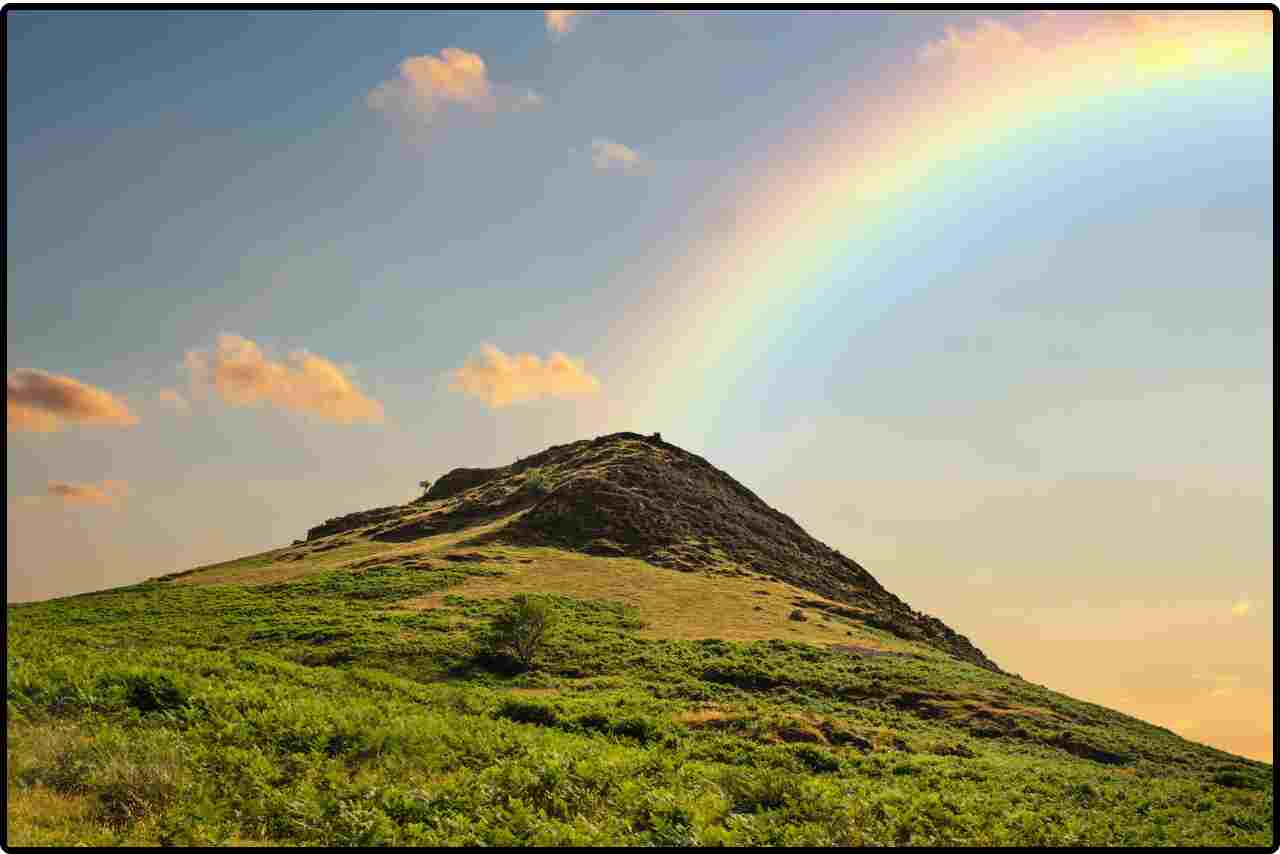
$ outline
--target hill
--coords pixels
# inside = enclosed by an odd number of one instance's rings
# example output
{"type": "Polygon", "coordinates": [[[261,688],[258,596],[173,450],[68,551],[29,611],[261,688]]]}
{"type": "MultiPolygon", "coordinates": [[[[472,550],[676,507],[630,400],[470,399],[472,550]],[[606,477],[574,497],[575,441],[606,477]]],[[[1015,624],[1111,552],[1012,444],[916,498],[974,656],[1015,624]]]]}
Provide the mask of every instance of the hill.
{"type": "Polygon", "coordinates": [[[826,547],[712,464],[655,437],[624,433],[554,447],[499,469],[453,469],[416,501],[330,519],[287,547],[126,587],[8,609],[8,844],[514,844],[1273,844],[1272,767],[1187,741],[1166,730],[1005,674],[969,640],[896,598],[858,563],[826,547]],[[528,672],[492,652],[485,639],[488,622],[518,593],[540,593],[551,605],[558,626],[528,672]]]}

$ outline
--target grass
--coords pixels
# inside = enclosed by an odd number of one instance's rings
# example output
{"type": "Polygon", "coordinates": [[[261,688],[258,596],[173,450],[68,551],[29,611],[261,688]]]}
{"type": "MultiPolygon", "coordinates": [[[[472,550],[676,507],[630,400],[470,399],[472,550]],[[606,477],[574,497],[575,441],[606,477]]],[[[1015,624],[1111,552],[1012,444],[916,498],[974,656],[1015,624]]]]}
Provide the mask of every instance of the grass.
{"type": "Polygon", "coordinates": [[[921,649],[849,618],[808,607],[804,623],[787,619],[795,598],[817,598],[774,581],[658,569],[635,561],[529,549],[469,546],[455,534],[400,547],[359,541],[287,562],[282,549],[164,581],[8,609],[7,845],[193,844],[268,845],[588,844],[1273,845],[1272,767],[1192,743],[1138,720],[921,649]],[[549,593],[557,624],[530,672],[515,673],[483,647],[486,624],[516,593],[549,593]],[[830,648],[834,641],[920,654],[863,658],[830,648]],[[457,553],[482,555],[480,560],[448,561],[457,553]]]}
{"type": "MultiPolygon", "coordinates": [[[[680,573],[631,558],[598,557],[550,548],[487,547],[483,550],[502,563],[502,575],[469,578],[450,594],[461,594],[473,599],[504,599],[520,593],[549,592],[576,599],[619,601],[637,609],[643,621],[639,636],[655,639],[685,639],[718,638],[741,641],[789,639],[820,643],[852,643],[874,649],[895,650],[929,656],[939,655],[934,650],[838,615],[824,621],[816,610],[811,621],[802,624],[788,619],[795,600],[826,602],[824,598],[788,584],[755,577],[747,578],[711,573],[680,573]]],[[[439,592],[403,603],[404,608],[435,609],[443,603],[446,593],[439,592]]]]}

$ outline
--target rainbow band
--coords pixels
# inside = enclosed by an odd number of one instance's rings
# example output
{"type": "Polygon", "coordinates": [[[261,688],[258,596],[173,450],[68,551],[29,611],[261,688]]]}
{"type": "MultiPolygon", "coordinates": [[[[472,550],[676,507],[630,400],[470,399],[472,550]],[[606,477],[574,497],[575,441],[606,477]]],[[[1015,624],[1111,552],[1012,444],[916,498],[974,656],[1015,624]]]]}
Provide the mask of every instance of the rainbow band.
{"type": "Polygon", "coordinates": [[[729,204],[743,218],[728,239],[691,241],[690,248],[663,276],[661,318],[666,362],[654,362],[651,337],[637,345],[647,354],[638,369],[651,381],[632,383],[631,413],[648,409],[634,394],[649,392],[650,404],[715,406],[731,387],[725,366],[754,357],[769,343],[768,329],[803,291],[835,284],[821,272],[853,247],[870,256],[891,236],[898,213],[919,201],[971,187],[976,177],[996,178],[991,166],[1021,148],[1034,147],[1054,133],[1070,133],[1075,122],[1111,115],[1120,120],[1135,102],[1153,97],[1168,98],[1247,80],[1270,87],[1274,59],[1271,11],[1127,14],[1055,12],[1037,16],[1020,29],[989,21],[924,47],[910,70],[881,97],[835,113],[813,141],[790,140],[776,159],[781,165],[729,204]]]}

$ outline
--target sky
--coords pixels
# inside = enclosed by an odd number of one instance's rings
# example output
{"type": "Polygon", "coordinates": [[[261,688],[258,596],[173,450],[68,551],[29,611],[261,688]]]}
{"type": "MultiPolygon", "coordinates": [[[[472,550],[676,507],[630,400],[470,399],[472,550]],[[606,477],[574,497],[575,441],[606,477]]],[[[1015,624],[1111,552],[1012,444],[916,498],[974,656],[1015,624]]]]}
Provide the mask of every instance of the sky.
{"type": "Polygon", "coordinates": [[[653,433],[711,460],[829,545],[855,557],[892,592],[963,633],[1008,671],[1236,753],[1272,761],[1273,105],[1271,13],[557,12],[500,12],[7,12],[7,597],[13,603],[101,589],[284,545],[328,517],[415,498],[418,483],[459,466],[500,466],[549,446],[621,430],[653,433]]]}

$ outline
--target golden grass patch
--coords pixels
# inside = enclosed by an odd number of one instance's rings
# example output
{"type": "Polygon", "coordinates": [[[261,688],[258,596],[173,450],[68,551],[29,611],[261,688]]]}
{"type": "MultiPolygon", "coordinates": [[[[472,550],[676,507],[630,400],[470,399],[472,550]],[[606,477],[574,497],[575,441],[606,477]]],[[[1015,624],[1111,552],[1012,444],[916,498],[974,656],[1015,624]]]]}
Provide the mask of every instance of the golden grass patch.
{"type": "Polygon", "coordinates": [[[94,820],[94,802],[91,796],[80,794],[62,794],[43,786],[20,787],[9,784],[6,799],[8,843],[14,847],[54,845],[68,846],[81,842],[88,844],[109,844],[112,834],[103,824],[94,820]]]}
{"type": "Polygon", "coordinates": [[[471,578],[445,591],[396,603],[399,609],[428,609],[442,606],[447,595],[459,595],[475,599],[505,598],[524,592],[552,593],[576,599],[618,601],[637,608],[642,622],[639,636],[654,639],[695,639],[714,638],[736,641],[787,639],[819,644],[847,642],[851,631],[859,644],[874,649],[915,650],[917,646],[905,641],[895,643],[855,622],[834,618],[829,622],[811,618],[802,622],[789,619],[796,598],[819,599],[814,593],[785,583],[759,578],[743,578],[703,572],[682,572],[655,566],[635,558],[593,556],[543,547],[489,550],[506,572],[503,576],[471,578]]]}

